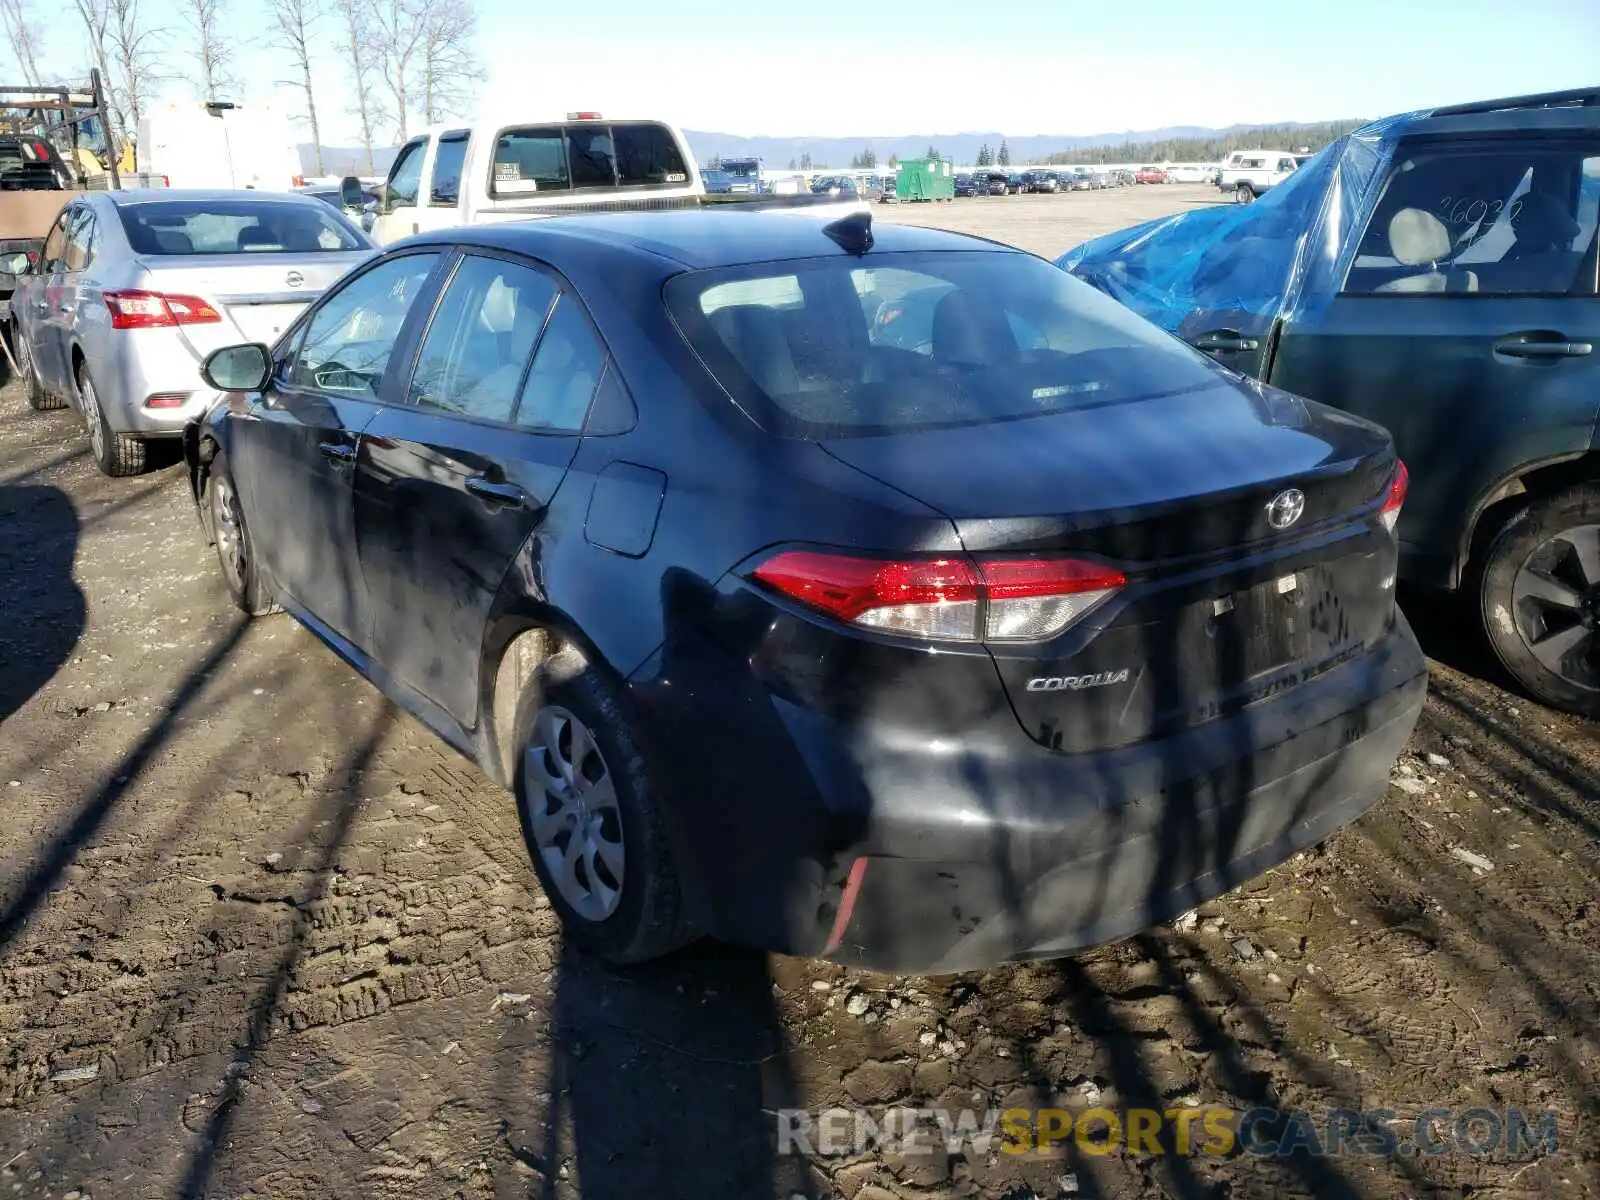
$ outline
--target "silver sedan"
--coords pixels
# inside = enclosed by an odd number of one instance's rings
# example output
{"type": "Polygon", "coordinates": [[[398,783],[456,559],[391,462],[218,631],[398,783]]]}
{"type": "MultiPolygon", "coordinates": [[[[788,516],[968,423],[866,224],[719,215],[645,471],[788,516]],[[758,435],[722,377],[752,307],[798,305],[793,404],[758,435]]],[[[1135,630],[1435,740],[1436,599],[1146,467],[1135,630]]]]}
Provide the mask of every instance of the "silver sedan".
{"type": "Polygon", "coordinates": [[[43,409],[69,404],[82,415],[96,461],[108,475],[132,475],[144,471],[147,440],[180,436],[185,423],[203,410],[211,393],[199,378],[199,365],[212,349],[241,342],[273,343],[303,309],[341,275],[375,251],[369,239],[339,212],[314,197],[247,191],[136,190],[78,195],[64,208],[47,238],[35,269],[20,280],[11,303],[11,340],[32,407],[43,409]]]}

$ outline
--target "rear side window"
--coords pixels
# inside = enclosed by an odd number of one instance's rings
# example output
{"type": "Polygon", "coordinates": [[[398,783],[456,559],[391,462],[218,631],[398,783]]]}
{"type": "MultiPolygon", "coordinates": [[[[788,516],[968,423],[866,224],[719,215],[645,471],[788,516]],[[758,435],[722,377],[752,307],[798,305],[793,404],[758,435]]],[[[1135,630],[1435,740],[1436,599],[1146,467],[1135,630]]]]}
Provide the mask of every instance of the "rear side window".
{"type": "Polygon", "coordinates": [[[550,433],[580,433],[607,359],[605,349],[570,293],[563,294],[540,342],[516,412],[517,425],[550,433]]]}
{"type": "Polygon", "coordinates": [[[642,188],[683,186],[690,177],[677,141],[665,126],[647,122],[625,123],[584,122],[560,126],[520,127],[503,131],[496,140],[490,179],[491,194],[497,198],[599,188],[642,188]]]}
{"type": "Polygon", "coordinates": [[[440,139],[437,146],[430,188],[430,206],[453,207],[459,202],[461,180],[465,158],[469,142],[469,136],[465,131],[444,134],[440,139]]]}
{"type": "Polygon", "coordinates": [[[1600,145],[1525,138],[1514,142],[1421,142],[1400,146],[1390,175],[1361,239],[1343,290],[1345,294],[1494,296],[1596,294],[1596,198],[1600,193],[1600,145]]]}
{"type": "Polygon", "coordinates": [[[469,256],[458,266],[431,321],[411,380],[410,399],[414,405],[483,420],[506,422],[512,418],[525,371],[557,290],[551,278],[534,269],[497,259],[469,256]]]}
{"type": "Polygon", "coordinates": [[[77,209],[73,215],[68,228],[65,261],[66,271],[83,271],[93,260],[96,224],[92,213],[87,209],[77,209]]]}
{"type": "Polygon", "coordinates": [[[682,332],[715,377],[742,408],[767,429],[787,436],[821,438],[987,423],[1131,401],[1211,385],[1216,370],[1207,360],[1109,298],[1034,257],[1018,253],[946,252],[827,258],[683,274],[667,285],[667,303],[682,332]]]}

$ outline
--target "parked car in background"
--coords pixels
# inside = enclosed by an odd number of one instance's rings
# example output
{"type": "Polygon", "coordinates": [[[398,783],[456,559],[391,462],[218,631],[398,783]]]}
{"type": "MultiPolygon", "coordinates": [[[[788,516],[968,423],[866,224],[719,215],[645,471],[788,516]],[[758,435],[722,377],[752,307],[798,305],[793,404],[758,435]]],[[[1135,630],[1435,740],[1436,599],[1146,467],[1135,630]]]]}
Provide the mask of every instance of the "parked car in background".
{"type": "Polygon", "coordinates": [[[1025,173],[1013,171],[1007,175],[1008,189],[1010,194],[1023,194],[1029,190],[1029,182],[1025,173]]]}
{"type": "Polygon", "coordinates": [[[1096,190],[1108,189],[1114,186],[1113,178],[1110,172],[1102,170],[1091,173],[1091,187],[1096,190]]]}
{"type": "Polygon", "coordinates": [[[1071,168],[1071,190],[1077,191],[1084,190],[1092,190],[1094,186],[1094,173],[1091,168],[1084,166],[1071,168]]]}
{"type": "Polygon", "coordinates": [[[714,168],[701,168],[700,172],[702,181],[707,194],[716,195],[733,194],[733,183],[732,178],[727,172],[714,168]]]}
{"type": "Polygon", "coordinates": [[[1010,175],[1002,171],[990,171],[980,177],[986,185],[986,194],[993,196],[1007,196],[1014,190],[1010,175]]]}
{"type": "Polygon", "coordinates": [[[20,281],[12,303],[10,333],[29,401],[36,410],[70,405],[81,414],[96,462],[107,475],[135,475],[145,468],[147,440],[177,437],[210,397],[198,374],[201,361],[212,348],[244,340],[273,341],[329,285],[373,252],[372,242],[334,208],[307,195],[161,189],[78,194],[64,209],[47,237],[37,267],[20,281]]]}
{"type": "Polygon", "coordinates": [[[812,182],[810,190],[815,195],[823,195],[835,197],[856,197],[860,195],[854,177],[844,175],[819,177],[812,182]]]}
{"type": "Polygon", "coordinates": [[[1375,122],[1336,142],[1248,209],[1218,208],[1163,220],[1091,242],[1066,256],[1062,265],[1240,372],[1385,424],[1414,475],[1412,498],[1399,525],[1402,575],[1420,586],[1466,595],[1500,661],[1532,696],[1567,711],[1600,716],[1600,347],[1600,89],[1448,107],[1375,122]]]}
{"type": "Polygon", "coordinates": [[[1134,183],[1139,184],[1163,184],[1168,182],[1167,173],[1159,167],[1151,166],[1145,166],[1139,168],[1134,175],[1134,183]]]}
{"type": "Polygon", "coordinates": [[[1061,190],[1061,183],[1059,175],[1055,171],[1047,170],[1036,170],[1028,173],[1028,184],[1029,190],[1036,193],[1055,194],[1061,190]]]}
{"type": "Polygon", "coordinates": [[[992,242],[852,216],[828,225],[709,212],[621,214],[444,231],[409,241],[354,272],[276,342],[213,351],[205,371],[225,397],[187,432],[186,455],[228,588],[246,613],[280,604],[385,692],[515,793],[532,864],[571,942],[618,962],[661,955],[698,935],[904,973],[936,973],[1074,952],[1173,917],[1322,840],[1377,801],[1424,700],[1426,668],[1392,593],[1400,470],[1383,429],[1240,380],[1044,262],[992,242]]]}
{"type": "Polygon", "coordinates": [[[985,193],[980,187],[980,181],[982,177],[971,174],[959,174],[955,177],[954,186],[954,192],[957,197],[970,197],[985,193]]]}
{"type": "Polygon", "coordinates": [[[1248,151],[1242,153],[1219,173],[1218,188],[1230,193],[1237,203],[1250,203],[1292,175],[1297,168],[1295,156],[1286,152],[1276,151],[1248,151]]]}

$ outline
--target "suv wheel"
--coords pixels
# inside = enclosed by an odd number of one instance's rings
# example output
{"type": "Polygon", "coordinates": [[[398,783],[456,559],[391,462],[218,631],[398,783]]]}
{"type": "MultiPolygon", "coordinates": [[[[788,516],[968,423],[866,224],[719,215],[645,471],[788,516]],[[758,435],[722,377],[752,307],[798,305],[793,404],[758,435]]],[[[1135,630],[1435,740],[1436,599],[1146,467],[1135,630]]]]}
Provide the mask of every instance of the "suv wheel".
{"type": "Polygon", "coordinates": [[[138,475],[146,470],[146,445],[142,439],[114,432],[107,422],[101,409],[97,391],[85,364],[79,364],[77,378],[80,407],[95,459],[104,474],[114,477],[138,475]]]}
{"type": "Polygon", "coordinates": [[[1480,593],[1482,616],[1489,640],[1505,668],[1537,699],[1559,709],[1583,715],[1600,716],[1600,485],[1583,485],[1534,501],[1514,516],[1493,539],[1484,563],[1480,593]]]}
{"type": "Polygon", "coordinates": [[[1240,183],[1236,186],[1234,198],[1236,203],[1241,204],[1248,204],[1253,202],[1256,197],[1253,188],[1247,183],[1240,183]]]}
{"type": "Polygon", "coordinates": [[[544,891],[559,914],[568,938],[612,962],[637,962],[661,956],[692,940],[681,914],[681,893],[659,811],[663,795],[650,771],[620,691],[602,673],[569,650],[547,662],[541,686],[530,688],[519,701],[515,744],[520,748],[513,781],[525,840],[544,891]]]}

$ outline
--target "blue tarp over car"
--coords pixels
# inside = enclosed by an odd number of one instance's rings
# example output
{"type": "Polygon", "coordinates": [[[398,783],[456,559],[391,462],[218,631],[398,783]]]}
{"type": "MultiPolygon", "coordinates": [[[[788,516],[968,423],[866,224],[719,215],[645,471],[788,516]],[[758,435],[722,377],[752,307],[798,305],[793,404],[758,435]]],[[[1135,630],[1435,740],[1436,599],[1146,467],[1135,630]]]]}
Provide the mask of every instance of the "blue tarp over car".
{"type": "Polygon", "coordinates": [[[1169,331],[1182,335],[1189,313],[1231,311],[1254,319],[1240,322],[1258,328],[1312,307],[1332,293],[1348,264],[1340,256],[1355,253],[1355,239],[1346,236],[1360,225],[1384,177],[1394,146],[1409,124],[1429,115],[1424,110],[1374,121],[1335,141],[1252,205],[1208,207],[1161,218],[1086,242],[1059,258],[1057,264],[1169,331]]]}

